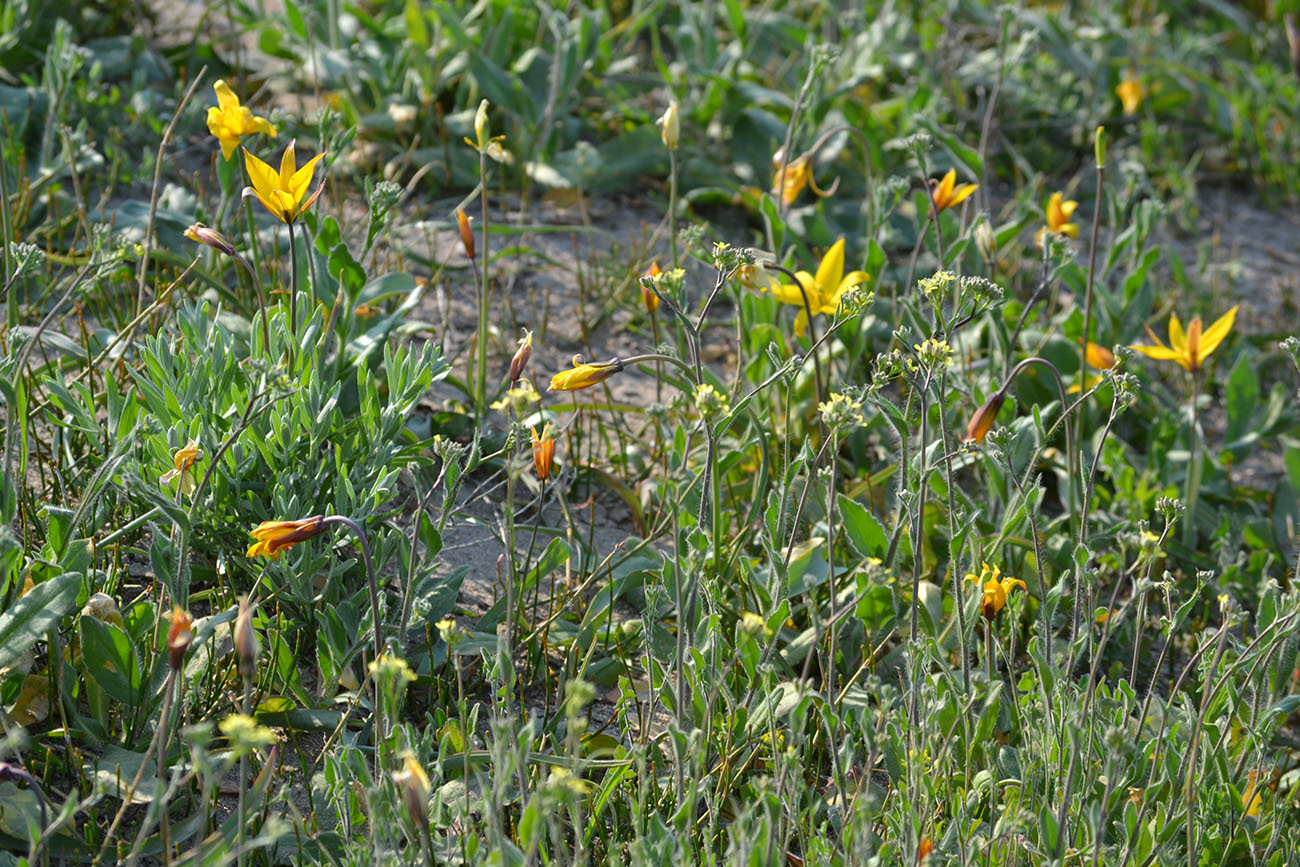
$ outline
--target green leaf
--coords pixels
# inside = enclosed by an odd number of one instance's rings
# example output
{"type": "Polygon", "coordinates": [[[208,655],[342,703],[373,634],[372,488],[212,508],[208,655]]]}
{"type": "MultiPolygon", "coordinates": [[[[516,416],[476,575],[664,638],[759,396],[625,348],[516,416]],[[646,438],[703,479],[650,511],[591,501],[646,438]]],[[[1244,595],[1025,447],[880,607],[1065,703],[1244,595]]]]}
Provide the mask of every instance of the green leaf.
{"type": "Polygon", "coordinates": [[[20,598],[9,610],[0,615],[0,668],[8,667],[59,623],[62,618],[76,610],[82,585],[82,574],[69,571],[37,585],[33,589],[20,598]]]}
{"type": "Polygon", "coordinates": [[[139,702],[143,680],[141,659],[125,631],[114,625],[86,616],[79,621],[85,670],[110,697],[132,709],[139,702]]]}
{"type": "Polygon", "coordinates": [[[1259,402],[1260,394],[1258,380],[1253,363],[1244,355],[1240,355],[1231,372],[1225,393],[1227,420],[1225,438],[1229,443],[1237,440],[1249,429],[1254,411],[1259,402]]]}
{"type": "Polygon", "coordinates": [[[888,550],[888,536],[879,521],[861,504],[841,494],[838,499],[845,530],[855,550],[863,557],[883,557],[888,550]]]}

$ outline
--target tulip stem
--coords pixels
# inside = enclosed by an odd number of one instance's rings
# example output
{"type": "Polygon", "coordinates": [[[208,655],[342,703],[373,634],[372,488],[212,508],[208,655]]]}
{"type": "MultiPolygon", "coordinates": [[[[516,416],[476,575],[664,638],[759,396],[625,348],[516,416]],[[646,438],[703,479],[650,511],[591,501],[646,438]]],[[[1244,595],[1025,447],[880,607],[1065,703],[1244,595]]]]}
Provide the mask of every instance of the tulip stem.
{"type": "MultiPolygon", "coordinates": [[[[357,539],[362,552],[367,579],[373,623],[374,662],[378,662],[383,652],[382,625],[377,581],[370,549],[365,533],[357,522],[347,516],[339,515],[328,515],[322,521],[322,526],[341,525],[347,528],[357,539]]],[[[382,740],[386,737],[381,718],[381,701],[378,682],[376,678],[375,685],[376,745],[376,757],[382,765],[382,740]]]]}
{"type": "MultiPolygon", "coordinates": [[[[1079,350],[1079,364],[1077,378],[1080,394],[1084,391],[1087,367],[1087,348],[1091,335],[1091,326],[1099,229],[1103,192],[1105,165],[1100,163],[1097,167],[1089,263],[1086,280],[1083,330],[1079,350]]],[[[1083,407],[1074,419],[1074,440],[1080,444],[1085,411],[1083,407]]],[[[1069,490],[1072,500],[1075,487],[1080,481],[1072,477],[1069,490]]],[[[1080,540],[1084,535],[1084,528],[1080,528],[1080,540]]]]}
{"type": "Polygon", "coordinates": [[[481,242],[482,271],[481,276],[475,259],[471,262],[476,280],[478,292],[478,309],[476,343],[474,395],[475,418],[482,422],[487,412],[487,388],[486,381],[489,302],[489,229],[487,191],[487,156],[485,147],[479,147],[480,172],[481,242]]]}
{"type": "Polygon", "coordinates": [[[297,253],[294,229],[294,222],[291,220],[287,222],[289,239],[290,265],[289,283],[290,311],[290,333],[292,337],[297,338],[297,286],[296,282],[297,268],[297,253]]]}
{"type": "Polygon", "coordinates": [[[1191,376],[1191,388],[1189,404],[1189,461],[1186,478],[1186,500],[1187,510],[1184,528],[1184,542],[1189,548],[1193,548],[1196,542],[1195,509],[1197,504],[1201,474],[1201,433],[1197,418],[1199,391],[1199,371],[1192,371],[1191,376]]]}

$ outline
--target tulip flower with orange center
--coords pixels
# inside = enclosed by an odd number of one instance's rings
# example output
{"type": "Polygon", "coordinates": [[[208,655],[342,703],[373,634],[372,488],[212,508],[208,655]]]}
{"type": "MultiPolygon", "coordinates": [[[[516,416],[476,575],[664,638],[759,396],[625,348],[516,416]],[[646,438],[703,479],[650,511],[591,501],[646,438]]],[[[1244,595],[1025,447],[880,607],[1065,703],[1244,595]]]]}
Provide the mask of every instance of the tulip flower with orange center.
{"type": "Polygon", "coordinates": [[[1208,327],[1204,329],[1201,317],[1194,317],[1185,332],[1176,314],[1171,314],[1169,325],[1169,346],[1165,345],[1148,327],[1147,332],[1155,345],[1135,345],[1131,348],[1153,359],[1174,361],[1191,373],[1198,373],[1207,357],[1213,353],[1232,328],[1239,307],[1235,306],[1208,327]]]}
{"type": "Polygon", "coordinates": [[[580,354],[573,357],[574,368],[559,372],[552,377],[549,390],[574,390],[588,388],[610,378],[624,369],[624,363],[617,358],[605,363],[586,363],[580,354]]]}
{"type": "Polygon", "coordinates": [[[940,212],[957,205],[964,201],[978,189],[978,184],[956,184],[956,174],[955,169],[950,169],[939,182],[931,182],[933,186],[931,195],[936,212],[940,212]]]}
{"type": "Polygon", "coordinates": [[[252,530],[251,534],[256,541],[247,549],[246,556],[266,556],[275,559],[279,557],[281,552],[324,531],[324,516],[317,515],[308,518],[282,521],[265,521],[252,530]]]}
{"type": "Polygon", "coordinates": [[[986,620],[992,621],[1005,606],[1011,589],[1018,587],[1023,591],[1027,590],[1025,582],[1009,576],[1002,576],[999,568],[983,562],[980,574],[968,573],[964,580],[982,585],[981,611],[986,620]]]}
{"type": "Polygon", "coordinates": [[[794,331],[797,337],[803,337],[809,324],[809,315],[825,314],[833,315],[837,312],[841,298],[848,291],[870,279],[864,271],[856,270],[844,274],[845,257],[844,252],[845,241],[842,237],[829,248],[819,265],[815,276],[805,271],[796,272],[795,276],[800,284],[774,285],[770,287],[771,294],[779,301],[800,308],[794,323],[794,331]]]}
{"type": "Polygon", "coordinates": [[[1039,230],[1036,239],[1036,245],[1041,249],[1044,232],[1051,232],[1067,236],[1071,238],[1078,238],[1079,228],[1078,224],[1069,222],[1078,205],[1078,201],[1065,200],[1061,192],[1056,192],[1051,195],[1046,208],[1046,227],[1039,230]]]}
{"type": "Polygon", "coordinates": [[[531,439],[534,462],[538,478],[544,482],[549,479],[556,445],[555,440],[551,432],[551,425],[546,423],[540,437],[535,426],[531,428],[531,439]]]}
{"type": "Polygon", "coordinates": [[[301,168],[297,168],[295,152],[296,141],[291,141],[283,153],[279,172],[249,152],[245,150],[245,164],[252,185],[243,190],[243,197],[255,196],[269,212],[285,223],[291,223],[305,210],[311,206],[323,190],[324,180],[309,196],[307,191],[311,183],[316,165],[326,155],[322,153],[312,158],[301,168]]]}

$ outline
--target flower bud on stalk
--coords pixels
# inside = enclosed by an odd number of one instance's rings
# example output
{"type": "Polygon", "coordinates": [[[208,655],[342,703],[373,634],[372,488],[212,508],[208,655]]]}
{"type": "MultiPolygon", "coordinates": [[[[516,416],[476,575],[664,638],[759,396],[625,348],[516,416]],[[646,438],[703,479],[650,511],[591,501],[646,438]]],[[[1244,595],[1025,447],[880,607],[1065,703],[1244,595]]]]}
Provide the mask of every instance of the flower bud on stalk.
{"type": "Polygon", "coordinates": [[[193,623],[193,618],[187,611],[179,607],[175,607],[173,611],[167,640],[169,655],[169,663],[172,670],[179,672],[183,666],[184,657],[193,639],[192,627],[193,623]]]}
{"type": "Polygon", "coordinates": [[[476,256],[475,238],[470,227],[470,219],[465,213],[463,209],[458,209],[456,213],[460,236],[466,255],[470,260],[474,260],[476,256]]]}
{"type": "Polygon", "coordinates": [[[510,363],[508,374],[509,381],[514,386],[523,374],[531,358],[533,350],[532,340],[533,336],[531,331],[525,331],[524,337],[519,340],[519,346],[510,363]]]}
{"type": "Polygon", "coordinates": [[[993,394],[977,411],[969,423],[963,443],[982,443],[994,424],[995,419],[1005,400],[1005,392],[999,391],[993,394]]]}
{"type": "Polygon", "coordinates": [[[233,640],[239,672],[244,679],[251,680],[256,672],[257,659],[260,653],[259,642],[251,621],[253,607],[246,596],[239,599],[239,612],[234,626],[233,640]]]}

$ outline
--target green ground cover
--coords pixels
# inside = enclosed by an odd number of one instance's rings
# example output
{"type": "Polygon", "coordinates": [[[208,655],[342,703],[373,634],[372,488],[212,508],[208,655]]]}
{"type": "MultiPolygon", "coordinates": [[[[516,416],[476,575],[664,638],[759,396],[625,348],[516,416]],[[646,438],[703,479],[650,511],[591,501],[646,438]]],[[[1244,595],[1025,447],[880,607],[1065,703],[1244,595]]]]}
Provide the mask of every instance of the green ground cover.
{"type": "Polygon", "coordinates": [[[462,3],[314,1],[0,2],[0,405],[3,409],[0,563],[0,864],[1299,864],[1299,398],[1300,8],[1293,2],[1055,4],[750,2],[462,3]]]}

